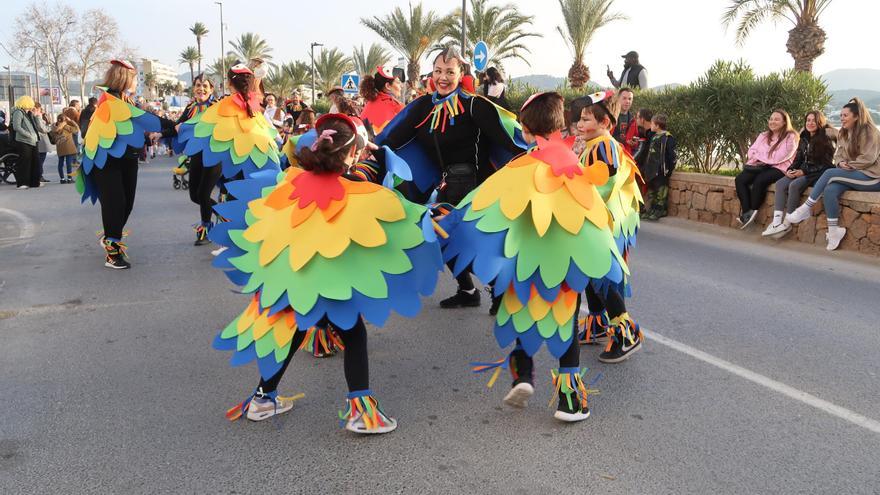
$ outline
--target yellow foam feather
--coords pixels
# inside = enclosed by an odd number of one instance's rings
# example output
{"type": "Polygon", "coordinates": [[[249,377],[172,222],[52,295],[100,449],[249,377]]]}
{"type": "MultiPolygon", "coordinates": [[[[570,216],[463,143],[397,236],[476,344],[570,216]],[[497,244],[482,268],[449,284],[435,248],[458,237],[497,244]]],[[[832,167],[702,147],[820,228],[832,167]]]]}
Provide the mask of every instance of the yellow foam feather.
{"type": "Polygon", "coordinates": [[[296,215],[302,215],[305,210],[300,210],[297,202],[291,201],[287,207],[278,209],[265,205],[265,200],[255,200],[249,205],[251,213],[258,219],[244,233],[244,238],[251,242],[260,242],[259,263],[264,266],[273,260],[286,248],[290,248],[290,263],[293,271],[298,271],[317,254],[327,258],[333,258],[342,254],[352,242],[365,247],[377,247],[387,243],[387,236],[380,222],[394,222],[405,218],[405,212],[399,198],[392,192],[379,186],[367,194],[348,194],[343,207],[329,220],[312,204],[306,208],[312,212],[300,223],[291,228],[290,219],[296,215]]]}

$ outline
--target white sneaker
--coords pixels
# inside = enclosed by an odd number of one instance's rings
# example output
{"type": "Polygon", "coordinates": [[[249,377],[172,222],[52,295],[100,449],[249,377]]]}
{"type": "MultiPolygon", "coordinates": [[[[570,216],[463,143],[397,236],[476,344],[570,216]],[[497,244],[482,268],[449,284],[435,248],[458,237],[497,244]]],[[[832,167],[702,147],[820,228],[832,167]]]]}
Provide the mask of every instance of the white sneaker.
{"type": "Polygon", "coordinates": [[[363,418],[364,414],[359,414],[346,422],[345,429],[360,434],[382,434],[394,431],[397,427],[397,421],[393,418],[388,417],[380,411],[378,413],[384,425],[378,425],[373,428],[367,428],[367,427],[363,418]]]}
{"type": "Polygon", "coordinates": [[[782,222],[777,224],[770,224],[762,233],[763,237],[777,236],[781,237],[791,231],[791,225],[786,222],[782,222]]]}
{"type": "Polygon", "coordinates": [[[274,402],[272,399],[261,399],[254,397],[250,402],[246,415],[247,419],[254,421],[261,421],[280,414],[287,412],[293,408],[294,404],[294,399],[278,397],[274,402]]]}
{"type": "Polygon", "coordinates": [[[17,187],[17,190],[25,190],[29,189],[29,186],[23,185],[17,187]]]}
{"type": "Polygon", "coordinates": [[[217,256],[221,254],[228,249],[228,247],[222,246],[221,247],[211,251],[212,256],[217,256]]]}
{"type": "Polygon", "coordinates": [[[846,228],[832,226],[828,228],[828,232],[826,234],[827,243],[826,250],[831,251],[836,250],[847,232],[846,228]]]}
{"type": "Polygon", "coordinates": [[[503,400],[504,404],[508,405],[508,406],[521,409],[526,407],[529,399],[534,393],[534,389],[532,385],[526,382],[522,382],[511,388],[511,389],[503,400]]]}
{"type": "Polygon", "coordinates": [[[803,204],[790,213],[786,217],[786,221],[791,224],[797,224],[806,220],[811,216],[811,207],[806,205],[807,204],[803,204]]]}

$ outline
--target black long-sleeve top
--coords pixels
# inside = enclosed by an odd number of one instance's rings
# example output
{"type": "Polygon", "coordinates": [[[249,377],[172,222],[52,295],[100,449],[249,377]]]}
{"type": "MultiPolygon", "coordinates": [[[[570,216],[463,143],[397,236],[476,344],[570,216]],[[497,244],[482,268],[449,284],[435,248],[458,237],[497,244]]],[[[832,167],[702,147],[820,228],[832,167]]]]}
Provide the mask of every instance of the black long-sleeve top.
{"type": "Polygon", "coordinates": [[[478,96],[466,98],[459,96],[465,112],[456,116],[454,125],[447,124],[443,132],[439,128],[430,133],[430,120],[417,128],[434,108],[431,95],[425,95],[411,102],[405,110],[404,120],[385,136],[385,141],[376,144],[389,146],[396,150],[415,138],[432,158],[437,161],[437,148],[439,148],[442,164],[447,166],[458,163],[469,163],[477,165],[481,179],[489,176],[495,170],[489,166],[490,143],[504,148],[515,156],[524,151],[512,141],[502,126],[496,108],[487,100],[478,96]],[[437,144],[435,148],[434,134],[436,134],[437,144]]]}

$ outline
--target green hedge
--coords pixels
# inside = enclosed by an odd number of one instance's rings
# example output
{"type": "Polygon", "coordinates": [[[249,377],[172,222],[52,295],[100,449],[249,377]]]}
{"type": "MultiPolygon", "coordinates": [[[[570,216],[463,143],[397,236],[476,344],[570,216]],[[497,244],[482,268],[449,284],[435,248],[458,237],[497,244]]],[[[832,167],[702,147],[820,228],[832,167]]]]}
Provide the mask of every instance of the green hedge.
{"type": "MultiPolygon", "coordinates": [[[[812,109],[823,109],[830,100],[825,83],[808,73],[789,71],[759,76],[744,62],[717,61],[704,75],[690,85],[658,90],[635,91],[634,109],[649,108],[656,113],[665,113],[669,118],[669,130],[677,138],[680,163],[688,164],[700,172],[712,173],[729,164],[741,165],[745,161],[748,148],[759,133],[766,129],[767,121],[773,109],[783,108],[790,114],[796,129],[802,128],[805,114],[812,109]]],[[[515,109],[531,94],[538,91],[535,87],[514,84],[509,88],[508,99],[515,109]]],[[[568,88],[559,90],[568,101],[596,90],[592,87],[581,91],[568,88]]]]}

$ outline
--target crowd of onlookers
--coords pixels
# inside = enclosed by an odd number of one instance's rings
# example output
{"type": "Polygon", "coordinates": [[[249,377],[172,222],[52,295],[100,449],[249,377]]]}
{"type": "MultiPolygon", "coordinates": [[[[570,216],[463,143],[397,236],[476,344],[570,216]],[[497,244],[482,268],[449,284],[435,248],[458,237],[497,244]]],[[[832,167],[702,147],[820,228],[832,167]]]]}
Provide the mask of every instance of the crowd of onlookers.
{"type": "Polygon", "coordinates": [[[738,220],[744,228],[753,223],[770,185],[776,183],[773,219],[761,235],[768,237],[782,237],[792,230],[792,226],[810,218],[812,206],[822,198],[827,219],[828,230],[826,235],[828,251],[836,249],[848,230],[840,224],[840,197],[844,191],[880,191],[880,133],[861,99],[853,98],[841,109],[841,129],[835,129],[829,124],[821,111],[815,110],[806,113],[803,122],[803,130],[797,132],[788,113],[782,109],[775,109],[769,117],[767,129],[757,137],[748,152],[748,160],[735,182],[742,213],[738,220]],[[805,202],[798,206],[802,193],[810,186],[813,188],[805,202]]]}
{"type": "Polygon", "coordinates": [[[30,96],[23,96],[17,99],[7,122],[4,114],[0,126],[5,143],[18,155],[15,167],[16,187],[20,190],[40,187],[51,180],[45,177],[44,170],[46,157],[54,150],[58,157],[57,168],[60,183],[73,183],[72,171],[80,148],[80,140],[84,135],[97,102],[96,98],[90,98],[87,106],[83,109],[79,100],[71,100],[68,106],[62,109],[55,119],[51,119],[39,102],[35,102],[30,96]]]}

